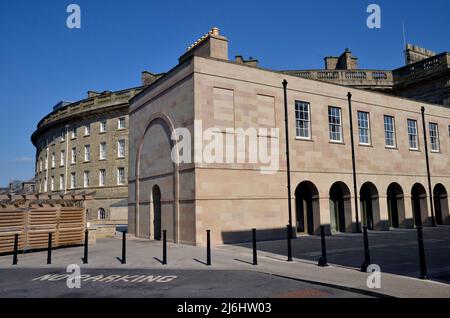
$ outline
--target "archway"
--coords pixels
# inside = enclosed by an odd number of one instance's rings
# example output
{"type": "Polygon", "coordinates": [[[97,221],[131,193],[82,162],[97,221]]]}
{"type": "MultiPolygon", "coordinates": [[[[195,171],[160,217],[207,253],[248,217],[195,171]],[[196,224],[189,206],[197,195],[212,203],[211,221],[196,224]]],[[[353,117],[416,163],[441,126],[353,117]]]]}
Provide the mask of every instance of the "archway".
{"type": "Polygon", "coordinates": [[[153,227],[153,236],[155,240],[161,240],[161,233],[162,229],[161,228],[161,193],[160,189],[158,185],[154,185],[152,191],[152,197],[153,227]]]}
{"type": "Polygon", "coordinates": [[[375,228],[380,226],[379,199],[378,191],[375,185],[371,182],[367,182],[362,185],[360,192],[361,216],[363,226],[365,226],[370,230],[374,230],[375,228]]]}
{"type": "Polygon", "coordinates": [[[136,162],[134,170],[135,177],[135,231],[137,236],[142,237],[152,237],[151,232],[155,230],[152,226],[153,222],[151,213],[140,213],[144,211],[151,211],[154,207],[148,207],[149,201],[152,201],[151,195],[153,190],[151,187],[156,181],[160,186],[160,193],[163,193],[165,202],[170,202],[161,207],[160,220],[161,228],[167,229],[167,239],[172,240],[176,243],[180,241],[179,225],[179,176],[178,153],[178,146],[171,137],[175,131],[174,126],[170,119],[167,115],[158,112],[151,115],[149,119],[144,132],[139,138],[136,157],[136,162]],[[175,154],[175,159],[171,159],[171,154],[175,154]],[[152,191],[148,191],[149,187],[152,191]]]}
{"type": "Polygon", "coordinates": [[[332,233],[342,232],[346,232],[348,228],[348,224],[351,224],[351,206],[350,199],[351,201],[350,191],[346,185],[342,182],[337,182],[332,185],[329,193],[330,201],[330,224],[332,233]]]}
{"type": "Polygon", "coordinates": [[[105,220],[106,218],[106,213],[104,209],[103,208],[99,208],[98,211],[98,219],[101,220],[105,220]]]}
{"type": "Polygon", "coordinates": [[[423,221],[427,220],[428,216],[427,199],[426,201],[427,196],[425,188],[421,184],[417,183],[412,187],[411,194],[411,200],[414,220],[415,226],[423,226],[423,221]]]}
{"type": "Polygon", "coordinates": [[[317,189],[314,184],[308,181],[306,181],[299,184],[296,189],[295,193],[296,207],[296,223],[297,233],[306,233],[310,235],[313,235],[317,233],[320,226],[319,198],[319,194],[317,189]]]}
{"type": "Polygon", "coordinates": [[[393,228],[399,228],[405,221],[404,195],[403,191],[401,187],[398,183],[393,183],[388,186],[387,192],[387,200],[389,220],[389,226],[393,228]]]}
{"type": "Polygon", "coordinates": [[[448,218],[449,214],[448,195],[445,187],[441,184],[437,184],[434,189],[433,193],[434,201],[435,212],[436,224],[440,225],[444,224],[445,219],[448,218]]]}

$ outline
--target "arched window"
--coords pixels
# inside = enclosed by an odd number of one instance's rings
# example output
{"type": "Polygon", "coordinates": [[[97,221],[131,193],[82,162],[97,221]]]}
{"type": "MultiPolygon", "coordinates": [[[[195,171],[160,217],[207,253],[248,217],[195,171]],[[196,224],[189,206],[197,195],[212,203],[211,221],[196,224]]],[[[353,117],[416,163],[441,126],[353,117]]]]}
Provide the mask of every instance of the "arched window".
{"type": "Polygon", "coordinates": [[[104,209],[102,208],[101,207],[98,211],[98,219],[101,220],[105,220],[106,218],[106,213],[104,209]]]}

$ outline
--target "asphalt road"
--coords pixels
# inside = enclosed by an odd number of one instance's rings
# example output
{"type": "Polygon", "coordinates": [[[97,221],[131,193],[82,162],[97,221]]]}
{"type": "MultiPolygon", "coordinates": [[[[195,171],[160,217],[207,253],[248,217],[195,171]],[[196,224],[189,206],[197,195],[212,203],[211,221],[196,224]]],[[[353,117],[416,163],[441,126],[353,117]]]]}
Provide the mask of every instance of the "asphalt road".
{"type": "Polygon", "coordinates": [[[0,298],[52,298],[56,297],[71,298],[106,298],[127,298],[131,297],[148,298],[365,298],[369,296],[350,291],[312,284],[252,271],[194,270],[160,270],[126,269],[81,269],[80,288],[69,288],[67,282],[75,284],[76,282],[65,269],[56,269],[35,268],[31,269],[0,269],[0,298]]]}
{"type": "MultiPolygon", "coordinates": [[[[417,234],[416,230],[405,230],[401,229],[385,232],[369,231],[369,242],[371,262],[380,266],[382,272],[408,276],[418,278],[420,273],[417,234]]],[[[450,226],[444,226],[436,228],[424,228],[424,239],[426,258],[429,276],[436,280],[450,283],[450,226]]],[[[329,263],[350,267],[359,268],[364,260],[363,247],[363,234],[339,234],[326,238],[327,256],[329,263]]],[[[305,236],[292,240],[293,257],[317,262],[321,254],[321,242],[319,236],[305,236]]],[[[286,255],[286,241],[272,241],[270,242],[258,242],[258,249],[264,251],[282,255],[286,255]]],[[[237,245],[251,248],[251,242],[237,245]]]]}

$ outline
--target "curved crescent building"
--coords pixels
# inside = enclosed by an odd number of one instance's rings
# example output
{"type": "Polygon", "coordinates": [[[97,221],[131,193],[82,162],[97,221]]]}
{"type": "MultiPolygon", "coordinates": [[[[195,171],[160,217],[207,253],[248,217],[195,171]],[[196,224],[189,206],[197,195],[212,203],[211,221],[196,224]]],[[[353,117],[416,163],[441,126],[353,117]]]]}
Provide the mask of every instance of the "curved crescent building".
{"type": "Polygon", "coordinates": [[[128,116],[129,100],[158,78],[161,75],[155,75],[148,72],[142,72],[142,86],[114,92],[107,91],[102,93],[89,91],[87,98],[73,103],[63,102],[58,103],[49,114],[40,121],[31,139],[36,148],[36,191],[42,194],[91,194],[93,199],[86,202],[88,220],[106,220],[118,223],[126,223],[127,218],[128,176],[128,116]]]}

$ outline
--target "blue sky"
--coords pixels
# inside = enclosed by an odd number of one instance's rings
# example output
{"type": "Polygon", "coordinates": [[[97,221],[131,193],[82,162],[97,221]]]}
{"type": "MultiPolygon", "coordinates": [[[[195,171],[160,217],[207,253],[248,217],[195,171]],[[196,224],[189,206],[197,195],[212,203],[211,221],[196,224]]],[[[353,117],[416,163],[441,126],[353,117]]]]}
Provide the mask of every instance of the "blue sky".
{"type": "Polygon", "coordinates": [[[85,97],[88,90],[117,90],[140,85],[140,71],[164,72],[175,65],[178,58],[192,42],[216,25],[230,41],[230,58],[239,55],[258,58],[262,66],[275,69],[323,68],[323,56],[340,54],[348,46],[360,60],[360,68],[394,69],[404,64],[403,51],[402,21],[405,21],[407,41],[418,44],[439,52],[450,51],[450,2],[446,0],[417,1],[411,0],[348,0],[282,1],[248,0],[207,1],[143,0],[42,0],[38,1],[0,0],[0,144],[2,149],[0,159],[0,186],[4,186],[12,179],[27,179],[33,177],[35,150],[29,139],[37,123],[60,100],[76,101],[85,97]],[[380,4],[382,11],[382,29],[372,31],[366,27],[366,7],[372,3],[380,4]],[[82,30],[71,30],[66,27],[66,8],[72,2],[81,6],[82,30]]]}

